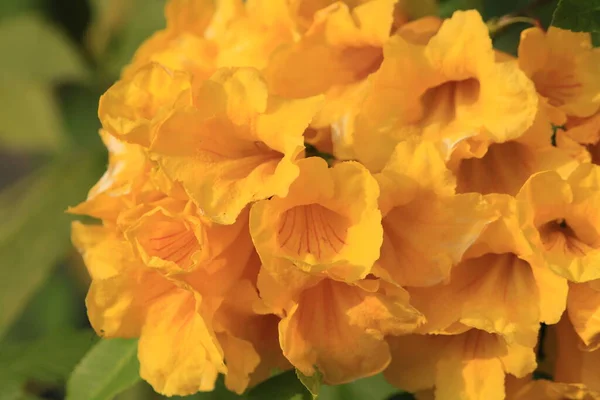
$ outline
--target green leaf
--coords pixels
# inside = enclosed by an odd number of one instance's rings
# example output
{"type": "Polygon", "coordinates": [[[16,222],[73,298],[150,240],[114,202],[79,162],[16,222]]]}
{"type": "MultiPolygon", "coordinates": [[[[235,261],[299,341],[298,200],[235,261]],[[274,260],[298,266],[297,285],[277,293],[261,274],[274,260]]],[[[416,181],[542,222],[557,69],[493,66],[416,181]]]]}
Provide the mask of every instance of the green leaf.
{"type": "Polygon", "coordinates": [[[46,22],[40,17],[33,15],[23,15],[18,17],[3,21],[0,25],[0,52],[3,56],[0,66],[0,76],[30,80],[40,83],[52,83],[85,79],[89,75],[82,57],[66,36],[54,26],[46,22]]]}
{"type": "Polygon", "coordinates": [[[60,111],[54,97],[50,86],[23,79],[13,78],[0,72],[0,144],[4,147],[22,150],[33,151],[56,150],[64,146],[66,142],[64,134],[60,111]]]}
{"type": "Polygon", "coordinates": [[[4,20],[0,24],[0,52],[3,56],[0,65],[0,146],[30,151],[56,150],[66,143],[59,107],[52,91],[54,84],[69,81],[80,81],[88,78],[88,71],[81,55],[65,35],[55,27],[36,15],[27,14],[4,20]]]}
{"type": "Polygon", "coordinates": [[[139,372],[139,364],[137,356],[137,340],[127,339],[104,339],[99,342],[83,359],[73,372],[68,382],[67,389],[67,400],[112,400],[116,395],[140,381],[139,372]]]}
{"type": "MultiPolygon", "coordinates": [[[[72,250],[70,239],[70,222],[72,218],[64,212],[68,206],[73,205],[82,200],[89,189],[101,174],[103,163],[98,154],[80,151],[76,153],[68,153],[54,160],[37,172],[31,181],[27,191],[19,198],[11,198],[0,193],[0,256],[4,265],[0,270],[0,338],[10,325],[25,307],[28,301],[45,280],[54,266],[72,250]]],[[[21,193],[22,189],[15,191],[21,193]]]]}
{"type": "Polygon", "coordinates": [[[307,376],[297,369],[296,370],[296,374],[301,383],[305,386],[312,395],[314,400],[318,397],[322,384],[323,376],[321,372],[315,367],[315,373],[311,376],[307,376]]]}
{"type": "Polygon", "coordinates": [[[263,400],[267,399],[288,400],[311,400],[313,399],[312,395],[299,380],[294,370],[290,370],[273,377],[262,383],[256,386],[248,392],[247,397],[250,400],[263,400]]]}
{"type": "Polygon", "coordinates": [[[483,0],[446,0],[440,2],[439,9],[439,15],[444,18],[449,18],[456,10],[476,9],[481,12],[483,8],[483,0]]]}
{"type": "Polygon", "coordinates": [[[43,0],[2,0],[0,3],[0,20],[30,11],[41,4],[43,0]]]}
{"type": "Polygon", "coordinates": [[[248,398],[230,391],[225,387],[224,382],[223,376],[219,374],[219,377],[216,382],[214,391],[210,392],[200,392],[194,395],[182,397],[175,396],[168,399],[175,400],[245,400],[248,398]]]}
{"type": "Polygon", "coordinates": [[[0,374],[5,371],[9,371],[11,375],[20,377],[26,380],[35,380],[50,383],[65,381],[74,367],[96,340],[95,332],[89,330],[80,330],[82,331],[58,332],[34,341],[4,342],[0,345],[0,363],[2,367],[0,374]]]}
{"type": "Polygon", "coordinates": [[[426,16],[433,15],[437,15],[439,12],[438,0],[406,0],[401,3],[403,7],[403,11],[412,19],[417,19],[426,16]]]}
{"type": "Polygon", "coordinates": [[[318,400],[360,400],[364,399],[375,400],[385,400],[398,393],[399,389],[393,386],[386,381],[382,374],[379,374],[374,376],[357,380],[353,382],[341,385],[331,386],[324,385],[321,390],[318,400]]]}
{"type": "Polygon", "coordinates": [[[514,13],[525,8],[530,4],[532,0],[504,0],[500,1],[496,0],[482,0],[483,6],[483,11],[482,15],[485,21],[486,20],[494,17],[498,17],[514,13]]]}
{"type": "Polygon", "coordinates": [[[600,0],[560,0],[556,9],[553,15],[552,25],[560,28],[578,32],[600,32],[600,0]]]}
{"type": "Polygon", "coordinates": [[[118,76],[122,68],[130,62],[135,52],[144,41],[157,31],[165,27],[166,24],[164,16],[164,1],[128,0],[132,4],[133,13],[129,13],[129,17],[121,30],[115,34],[114,46],[109,49],[106,59],[108,72],[113,76],[118,76]]]}

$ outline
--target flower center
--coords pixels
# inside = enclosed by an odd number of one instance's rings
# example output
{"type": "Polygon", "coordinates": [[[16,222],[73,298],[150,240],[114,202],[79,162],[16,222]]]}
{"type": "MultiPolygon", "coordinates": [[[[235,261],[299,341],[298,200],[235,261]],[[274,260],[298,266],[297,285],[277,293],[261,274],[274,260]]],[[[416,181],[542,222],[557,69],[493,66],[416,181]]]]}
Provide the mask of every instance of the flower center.
{"type": "Polygon", "coordinates": [[[520,188],[533,171],[532,160],[533,154],[525,145],[511,141],[503,143],[492,144],[485,155],[481,158],[469,158],[461,161],[457,173],[457,193],[479,192],[483,194],[498,193],[514,195],[518,192],[520,188]]]}
{"type": "Polygon", "coordinates": [[[348,226],[346,218],[331,210],[318,204],[297,206],[286,211],[280,215],[278,233],[278,243],[280,247],[295,255],[303,257],[310,254],[319,259],[327,258],[338,254],[345,245],[348,226]]]}
{"type": "Polygon", "coordinates": [[[576,256],[581,257],[586,255],[589,251],[593,250],[592,244],[587,243],[578,236],[565,219],[556,219],[558,220],[551,221],[541,226],[539,229],[541,239],[544,246],[547,251],[552,251],[556,250],[576,256]]]}

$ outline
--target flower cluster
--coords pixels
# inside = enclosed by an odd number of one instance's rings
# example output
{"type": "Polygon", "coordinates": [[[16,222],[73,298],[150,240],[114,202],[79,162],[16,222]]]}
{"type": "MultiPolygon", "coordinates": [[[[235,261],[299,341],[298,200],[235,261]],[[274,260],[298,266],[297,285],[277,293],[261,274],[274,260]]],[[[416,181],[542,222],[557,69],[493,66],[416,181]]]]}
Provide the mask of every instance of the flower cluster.
{"type": "Polygon", "coordinates": [[[427,17],[412,21],[397,0],[171,0],[166,7],[167,27],[147,40],[100,102],[101,135],[110,153],[109,168],[84,202],[70,210],[102,220],[96,225],[73,224],[73,238],[93,279],[86,302],[92,327],[103,337],[139,337],[140,375],[162,394],[179,395],[212,390],[219,373],[230,390],[241,393],[278,370],[295,368],[305,375],[322,374],[325,384],[339,384],[382,372],[391,383],[424,399],[600,399],[600,207],[600,50],[592,48],[589,34],[533,27],[523,31],[517,58],[493,50],[487,26],[476,11],[457,11],[449,20],[427,17]],[[553,375],[555,382],[531,378],[535,369],[553,375]]]}

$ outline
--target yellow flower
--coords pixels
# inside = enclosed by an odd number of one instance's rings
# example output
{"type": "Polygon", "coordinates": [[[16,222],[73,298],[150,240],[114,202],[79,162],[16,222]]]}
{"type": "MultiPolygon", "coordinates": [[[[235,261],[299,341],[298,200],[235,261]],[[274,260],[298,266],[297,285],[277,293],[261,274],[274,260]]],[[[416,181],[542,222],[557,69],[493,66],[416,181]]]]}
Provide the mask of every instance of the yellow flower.
{"type": "Polygon", "coordinates": [[[567,305],[568,315],[575,331],[579,336],[587,350],[597,350],[600,346],[600,281],[596,280],[585,283],[571,283],[570,285],[567,305]]]}
{"type": "Polygon", "coordinates": [[[451,267],[459,262],[465,252],[490,222],[497,218],[496,212],[490,209],[481,196],[476,194],[454,195],[455,180],[434,145],[427,142],[419,143],[411,141],[398,144],[387,165],[376,177],[381,190],[380,207],[382,211],[384,236],[381,254],[375,274],[390,279],[403,286],[431,286],[446,280],[449,276],[451,267]]]}
{"type": "Polygon", "coordinates": [[[158,272],[144,267],[136,258],[128,244],[106,228],[74,224],[73,229],[74,242],[83,252],[87,266],[93,279],[86,301],[91,324],[100,335],[106,337],[140,337],[139,352],[142,377],[153,385],[157,391],[167,394],[190,394],[200,390],[212,390],[218,372],[226,372],[222,351],[202,316],[200,295],[191,290],[179,287],[158,272]]]}
{"type": "Polygon", "coordinates": [[[299,160],[300,176],[291,186],[287,195],[257,202],[251,207],[250,228],[252,237],[265,269],[270,270],[272,263],[284,263],[310,273],[326,272],[346,281],[354,281],[365,277],[378,257],[382,238],[381,217],[377,202],[379,192],[376,181],[365,168],[354,162],[343,162],[330,169],[324,159],[315,157],[299,160]]]}
{"type": "Polygon", "coordinates": [[[217,11],[212,23],[208,28],[205,36],[217,45],[218,51],[216,62],[218,67],[252,67],[262,70],[267,64],[273,52],[279,47],[293,42],[296,37],[295,25],[292,19],[290,7],[287,0],[248,0],[244,2],[237,0],[218,1],[217,11]]]}
{"type": "Polygon", "coordinates": [[[590,34],[582,32],[578,33],[551,26],[546,33],[538,28],[531,28],[522,32],[519,48],[519,64],[522,70],[534,81],[537,91],[543,96],[549,99],[550,104],[558,108],[569,116],[587,117],[597,112],[600,107],[600,78],[598,74],[598,65],[600,65],[600,50],[593,48],[590,34]]]}
{"type": "Polygon", "coordinates": [[[558,274],[574,282],[582,282],[600,278],[599,262],[600,258],[600,212],[600,169],[592,164],[582,164],[566,179],[561,178],[558,173],[552,171],[542,172],[532,176],[526,183],[518,195],[524,208],[533,213],[536,231],[531,240],[544,257],[548,267],[558,274]]]}
{"type": "Polygon", "coordinates": [[[319,97],[299,100],[287,100],[268,95],[265,84],[254,69],[222,69],[194,91],[194,105],[175,110],[158,129],[157,136],[151,147],[151,156],[170,179],[181,183],[191,198],[206,217],[220,223],[231,224],[248,203],[277,195],[284,197],[298,174],[296,159],[303,149],[303,133],[320,102],[319,97]]]}
{"type": "Polygon", "coordinates": [[[595,391],[588,389],[585,385],[577,384],[568,384],[560,382],[554,382],[546,380],[537,380],[531,382],[525,386],[513,396],[508,397],[508,400],[596,400],[600,399],[600,392],[595,391]]]}
{"type": "Polygon", "coordinates": [[[148,147],[153,139],[158,125],[168,114],[175,103],[179,100],[185,104],[190,102],[189,96],[191,88],[191,80],[189,74],[182,72],[173,72],[158,64],[152,63],[140,69],[130,78],[119,81],[114,85],[100,98],[99,109],[99,118],[105,131],[122,140],[148,147]]]}
{"type": "Polygon", "coordinates": [[[145,41],[137,50],[130,64],[125,67],[122,72],[122,79],[129,79],[141,68],[152,62],[158,63],[171,70],[179,70],[186,71],[197,77],[204,79],[208,78],[214,71],[216,67],[217,48],[215,44],[204,38],[204,34],[213,17],[215,10],[214,0],[169,0],[165,5],[166,28],[157,32],[145,41]]]}
{"type": "Polygon", "coordinates": [[[71,213],[88,215],[98,218],[115,222],[120,212],[135,204],[135,199],[147,186],[151,166],[143,149],[140,145],[123,142],[101,129],[100,135],[109,152],[109,162],[107,170],[101,178],[88,193],[87,200],[76,206],[69,209],[71,213]]]}
{"type": "MultiPolygon", "coordinates": [[[[274,316],[256,314],[255,309],[264,309],[254,286],[260,264],[257,255],[253,252],[248,232],[243,228],[223,252],[192,270],[187,271],[162,268],[149,268],[117,230],[100,226],[86,226],[75,222],[73,229],[73,240],[82,253],[93,280],[86,301],[91,324],[100,335],[106,337],[140,337],[138,355],[141,367],[140,373],[158,392],[168,395],[184,395],[213,390],[217,373],[224,373],[227,387],[239,393],[243,392],[251,381],[255,383],[266,378],[266,372],[272,368],[286,366],[280,350],[262,342],[265,337],[275,337],[278,321],[274,316]]],[[[213,236],[211,242],[204,245],[219,248],[218,237],[213,236]]],[[[164,218],[155,227],[164,228],[169,222],[164,218]]],[[[175,240],[169,246],[187,249],[175,240]]],[[[247,217],[240,219],[240,224],[247,226],[247,217]]],[[[180,222],[174,217],[170,224],[180,222]]],[[[235,227],[220,227],[229,230],[235,227]]],[[[143,233],[153,234],[151,230],[143,233]]]]}
{"type": "Polygon", "coordinates": [[[164,198],[154,202],[142,204],[120,215],[118,223],[125,236],[131,243],[134,249],[147,266],[173,272],[189,271],[207,264],[211,266],[210,274],[227,262],[227,251],[246,228],[247,217],[240,218],[236,224],[225,226],[215,224],[201,217],[196,207],[192,202],[173,198],[164,198]]]}
{"type": "Polygon", "coordinates": [[[480,136],[492,142],[502,142],[520,136],[533,123],[538,101],[533,84],[518,67],[517,62],[497,62],[487,28],[477,11],[457,11],[426,44],[422,43],[423,35],[416,35],[420,40],[414,43],[405,35],[394,35],[384,47],[384,60],[378,71],[371,76],[372,85],[353,124],[354,149],[359,160],[372,171],[381,171],[397,142],[416,135],[438,142],[446,157],[450,155],[458,143],[468,138],[480,136]]]}
{"type": "Polygon", "coordinates": [[[587,155],[588,159],[583,158],[586,161],[590,161],[596,165],[600,165],[600,112],[599,112],[588,118],[570,118],[566,125],[566,131],[560,130],[557,134],[558,139],[565,137],[583,146],[584,153],[587,155]]]}
{"type": "Polygon", "coordinates": [[[597,378],[600,373],[600,350],[596,350],[592,351],[586,350],[584,344],[575,331],[566,314],[555,327],[557,337],[556,348],[556,357],[555,368],[553,376],[556,381],[560,382],[585,385],[589,390],[593,391],[600,392],[600,383],[597,378]]]}
{"type": "Polygon", "coordinates": [[[296,368],[306,375],[313,375],[317,368],[323,375],[324,382],[328,384],[340,384],[381,372],[390,362],[389,348],[383,337],[389,334],[398,335],[412,331],[421,320],[420,314],[408,304],[408,296],[403,289],[372,280],[363,281],[353,285],[328,279],[323,279],[316,284],[303,290],[286,314],[279,326],[280,343],[285,355],[296,368]]]}
{"type": "Polygon", "coordinates": [[[389,36],[393,18],[393,11],[396,0],[373,0],[360,4],[352,9],[343,2],[337,2],[315,13],[313,25],[300,40],[276,51],[269,62],[265,74],[270,90],[277,94],[293,98],[310,96],[323,93],[333,86],[349,84],[361,80],[376,70],[381,62],[382,46],[389,36]]]}
{"type": "Polygon", "coordinates": [[[386,379],[395,386],[411,392],[415,392],[435,387],[435,400],[470,400],[474,399],[503,400],[505,395],[504,381],[506,374],[522,377],[533,371],[536,365],[533,348],[526,347],[513,343],[508,343],[500,336],[474,329],[463,329],[461,333],[454,335],[411,335],[388,338],[392,354],[392,362],[384,372],[386,379]]]}
{"type": "Polygon", "coordinates": [[[561,115],[548,105],[544,98],[540,98],[538,111],[532,126],[520,136],[510,140],[498,143],[493,143],[484,138],[476,138],[468,139],[459,144],[449,160],[448,164],[457,176],[457,191],[461,193],[476,192],[484,194],[497,193],[516,195],[528,178],[534,173],[549,170],[556,170],[563,176],[567,176],[579,165],[576,156],[582,149],[570,149],[563,146],[555,147],[552,143],[553,125],[561,125],[565,122],[561,115]]]}
{"type": "Polygon", "coordinates": [[[466,253],[460,263],[452,269],[448,283],[432,287],[408,289],[414,306],[425,314],[428,322],[418,331],[436,333],[452,331],[452,327],[457,323],[503,336],[510,343],[516,343],[533,348],[536,342],[540,322],[557,323],[565,308],[567,296],[567,282],[545,268],[543,261],[529,244],[526,234],[531,230],[528,219],[520,220],[516,201],[512,197],[504,195],[488,195],[487,200],[502,214],[501,218],[489,225],[466,253]]]}

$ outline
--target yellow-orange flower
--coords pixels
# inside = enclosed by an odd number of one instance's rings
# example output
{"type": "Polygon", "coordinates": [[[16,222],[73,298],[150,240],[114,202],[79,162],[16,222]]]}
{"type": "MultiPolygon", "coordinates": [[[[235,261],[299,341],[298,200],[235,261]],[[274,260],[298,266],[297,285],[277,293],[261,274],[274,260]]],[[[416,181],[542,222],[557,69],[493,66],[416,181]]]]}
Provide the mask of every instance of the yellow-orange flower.
{"type": "Polygon", "coordinates": [[[561,178],[557,172],[549,171],[533,175],[523,187],[518,196],[523,207],[533,213],[536,230],[531,243],[539,249],[550,269],[571,281],[582,282],[600,278],[599,262],[600,258],[600,233],[598,229],[600,214],[600,170],[594,164],[582,164],[566,179],[561,178]]]}
{"type": "Polygon", "coordinates": [[[343,2],[337,2],[315,13],[313,24],[300,41],[289,45],[275,52],[266,69],[266,79],[271,90],[275,93],[290,97],[304,97],[326,92],[332,86],[352,83],[360,80],[376,70],[381,61],[382,52],[381,48],[389,36],[392,23],[395,0],[371,0],[358,5],[352,9],[343,2]]]}
{"type": "Polygon", "coordinates": [[[435,400],[470,400],[474,399],[503,400],[505,395],[504,381],[506,374],[522,377],[533,371],[536,365],[533,349],[506,341],[500,336],[474,329],[467,328],[454,335],[412,335],[388,338],[392,353],[392,363],[383,373],[389,382],[402,389],[415,392],[435,387],[435,400]]]}
{"type": "Polygon", "coordinates": [[[184,103],[190,103],[191,78],[187,73],[168,70],[159,64],[151,63],[140,69],[130,78],[119,81],[114,85],[101,97],[99,105],[99,117],[104,130],[122,140],[148,147],[153,139],[158,125],[168,114],[179,99],[184,103]]]}
{"type": "Polygon", "coordinates": [[[600,383],[597,378],[600,373],[600,350],[595,350],[591,351],[585,348],[584,344],[575,331],[566,314],[554,328],[557,336],[556,345],[556,359],[553,376],[556,381],[560,382],[585,385],[589,390],[600,392],[600,383]]]}
{"type": "Polygon", "coordinates": [[[376,181],[364,167],[355,162],[343,162],[329,169],[325,160],[315,157],[299,160],[300,176],[291,186],[287,195],[257,202],[251,208],[250,229],[254,243],[266,270],[271,268],[272,263],[287,263],[303,271],[314,273],[324,272],[344,280],[353,281],[366,277],[379,254],[382,239],[381,216],[377,203],[379,192],[376,181]]]}
{"type": "Polygon", "coordinates": [[[193,93],[194,105],[175,109],[159,128],[150,149],[152,157],[171,180],[181,183],[186,191],[205,216],[219,223],[232,224],[247,203],[276,195],[285,196],[291,184],[299,174],[296,159],[303,150],[302,135],[320,102],[319,97],[296,100],[287,100],[269,95],[265,85],[257,71],[252,69],[222,69],[209,80],[202,83],[193,93]]]}
{"type": "Polygon", "coordinates": [[[600,399],[600,392],[588,389],[585,385],[579,384],[570,384],[559,382],[554,382],[546,380],[537,380],[531,382],[525,386],[513,396],[508,397],[509,400],[596,400],[600,399]]]}
{"type": "Polygon", "coordinates": [[[516,195],[523,185],[531,175],[537,172],[549,170],[555,170],[565,177],[578,166],[577,155],[583,151],[574,147],[554,146],[552,142],[553,129],[551,125],[561,125],[565,122],[563,116],[553,108],[549,106],[544,98],[540,98],[538,109],[533,125],[520,136],[504,142],[492,143],[485,138],[475,138],[469,139],[460,144],[449,160],[448,165],[454,172],[457,178],[457,191],[462,193],[475,192],[484,194],[497,193],[516,195]]]}
{"type": "Polygon", "coordinates": [[[385,335],[396,335],[409,333],[423,320],[418,312],[408,304],[408,296],[403,289],[374,280],[368,280],[351,284],[322,278],[317,283],[305,287],[286,310],[286,315],[279,324],[280,343],[285,355],[296,368],[306,375],[313,375],[317,370],[322,373],[324,382],[330,384],[340,384],[381,372],[389,363],[391,358],[389,348],[384,339],[385,335]]]}
{"type": "Polygon", "coordinates": [[[587,117],[595,113],[600,107],[600,78],[598,74],[598,65],[600,65],[600,50],[593,48],[590,34],[582,32],[573,32],[555,27],[550,27],[546,33],[538,28],[531,28],[522,32],[519,48],[519,64],[522,70],[534,81],[537,91],[543,96],[549,99],[550,104],[558,108],[568,116],[587,117]]]}
{"type": "Polygon", "coordinates": [[[448,283],[426,288],[410,288],[411,299],[416,308],[423,312],[428,322],[420,328],[420,332],[451,332],[456,323],[504,336],[509,343],[516,343],[533,348],[536,342],[540,322],[557,323],[565,308],[567,297],[567,282],[547,270],[541,258],[528,242],[526,234],[531,230],[528,219],[520,218],[516,202],[511,196],[490,195],[486,197],[501,214],[501,218],[489,225],[466,253],[460,263],[453,268],[448,283]]]}
{"type": "Polygon", "coordinates": [[[101,178],[89,192],[86,201],[68,210],[76,214],[85,214],[108,221],[115,222],[120,212],[137,203],[136,199],[147,187],[151,166],[141,146],[120,141],[105,131],[101,130],[100,135],[109,152],[109,162],[107,170],[101,178]]]}
{"type": "Polygon", "coordinates": [[[533,123],[538,101],[533,84],[519,68],[516,62],[496,62],[488,30],[476,11],[457,11],[426,44],[412,42],[406,37],[399,35],[392,37],[384,47],[384,59],[380,68],[372,77],[372,84],[361,109],[352,125],[354,149],[359,160],[373,171],[381,171],[397,142],[416,135],[437,141],[447,157],[460,142],[468,138],[480,136],[492,142],[502,142],[520,136],[533,123]]]}
{"type": "Polygon", "coordinates": [[[374,273],[404,286],[431,286],[449,279],[451,267],[459,262],[466,251],[490,222],[497,218],[496,212],[490,208],[479,194],[454,195],[455,182],[451,172],[447,169],[441,156],[432,143],[408,141],[398,144],[387,165],[376,177],[381,189],[380,206],[383,216],[384,239],[378,266],[374,273]]]}

